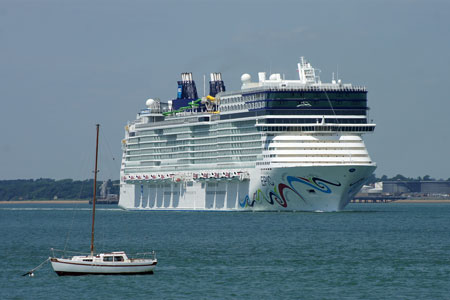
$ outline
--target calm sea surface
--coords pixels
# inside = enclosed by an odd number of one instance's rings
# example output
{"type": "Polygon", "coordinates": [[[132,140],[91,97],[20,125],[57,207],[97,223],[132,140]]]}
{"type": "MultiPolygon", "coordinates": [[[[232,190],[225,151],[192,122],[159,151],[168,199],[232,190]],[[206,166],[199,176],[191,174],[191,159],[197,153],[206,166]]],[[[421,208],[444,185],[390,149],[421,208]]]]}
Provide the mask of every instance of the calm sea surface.
{"type": "Polygon", "coordinates": [[[34,277],[20,276],[49,257],[51,248],[89,252],[91,212],[88,205],[0,205],[0,299],[252,299],[450,299],[450,204],[350,204],[343,213],[239,213],[189,212],[128,212],[102,205],[97,212],[96,235],[96,247],[98,251],[124,250],[130,253],[155,250],[159,259],[154,275],[58,277],[48,264],[36,272],[34,277]]]}

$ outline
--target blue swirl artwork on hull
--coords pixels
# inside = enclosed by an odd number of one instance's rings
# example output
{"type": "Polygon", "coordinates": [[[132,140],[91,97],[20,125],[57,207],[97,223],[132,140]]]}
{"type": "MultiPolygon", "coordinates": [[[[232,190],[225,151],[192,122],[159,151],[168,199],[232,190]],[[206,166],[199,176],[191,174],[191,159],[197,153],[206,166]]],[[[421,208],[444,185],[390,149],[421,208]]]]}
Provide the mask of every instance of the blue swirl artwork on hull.
{"type": "Polygon", "coordinates": [[[328,185],[336,186],[337,187],[341,186],[341,182],[334,183],[327,180],[316,177],[312,177],[308,178],[302,177],[287,176],[286,179],[288,184],[280,183],[276,186],[275,184],[270,184],[274,186],[273,190],[269,191],[268,195],[264,193],[260,188],[253,195],[252,201],[247,194],[243,201],[239,201],[239,205],[243,208],[248,207],[253,207],[257,203],[261,203],[264,199],[268,204],[273,205],[277,203],[282,207],[286,208],[289,205],[285,196],[285,191],[290,190],[299,197],[302,201],[306,203],[306,201],[299,191],[293,186],[293,183],[299,182],[312,188],[316,190],[330,195],[332,191],[328,185]]]}

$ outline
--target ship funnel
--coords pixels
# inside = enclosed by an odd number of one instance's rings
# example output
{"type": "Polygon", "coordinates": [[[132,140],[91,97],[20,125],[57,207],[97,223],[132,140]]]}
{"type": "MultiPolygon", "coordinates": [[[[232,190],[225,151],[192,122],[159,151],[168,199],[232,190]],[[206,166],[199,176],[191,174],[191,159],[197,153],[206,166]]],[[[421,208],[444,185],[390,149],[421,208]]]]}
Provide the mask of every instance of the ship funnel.
{"type": "Polygon", "coordinates": [[[198,97],[197,91],[195,83],[193,79],[192,73],[183,73],[182,72],[181,77],[182,80],[177,82],[178,84],[178,88],[177,99],[197,99],[198,97]]]}
{"type": "Polygon", "coordinates": [[[225,87],[224,83],[222,79],[221,73],[211,73],[210,76],[210,91],[209,95],[215,97],[217,93],[225,91],[225,87]]]}

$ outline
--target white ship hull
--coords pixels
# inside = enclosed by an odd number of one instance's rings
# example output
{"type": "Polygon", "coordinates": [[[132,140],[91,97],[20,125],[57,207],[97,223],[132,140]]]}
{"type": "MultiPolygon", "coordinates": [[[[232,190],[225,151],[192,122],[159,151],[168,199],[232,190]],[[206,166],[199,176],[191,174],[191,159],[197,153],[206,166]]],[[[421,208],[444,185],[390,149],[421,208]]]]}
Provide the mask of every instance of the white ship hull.
{"type": "Polygon", "coordinates": [[[138,260],[134,262],[122,262],[118,263],[110,262],[87,262],[70,259],[52,258],[51,263],[54,270],[59,276],[70,275],[121,275],[144,274],[151,274],[156,265],[156,261],[142,260],[138,260]]]}
{"type": "Polygon", "coordinates": [[[368,177],[375,171],[375,165],[328,165],[326,166],[309,166],[263,169],[251,169],[243,170],[248,176],[233,178],[214,178],[200,179],[176,182],[173,178],[164,180],[129,180],[121,184],[121,192],[119,206],[128,210],[197,210],[222,211],[338,211],[344,208],[350,200],[359,190],[368,177]]]}

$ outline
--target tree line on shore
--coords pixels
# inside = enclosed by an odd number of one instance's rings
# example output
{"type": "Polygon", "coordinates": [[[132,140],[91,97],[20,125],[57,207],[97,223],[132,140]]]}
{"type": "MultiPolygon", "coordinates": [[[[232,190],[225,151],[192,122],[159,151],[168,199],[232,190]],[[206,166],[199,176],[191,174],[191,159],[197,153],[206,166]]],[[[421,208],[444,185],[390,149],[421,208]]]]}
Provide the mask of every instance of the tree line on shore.
{"type": "MultiPolygon", "coordinates": [[[[61,199],[67,200],[88,199],[92,199],[93,179],[85,180],[78,180],[66,179],[58,180],[42,178],[38,179],[28,179],[6,180],[0,180],[0,201],[29,200],[38,200],[61,199]]],[[[423,180],[426,181],[434,181],[437,179],[431,178],[428,174],[423,177],[413,178],[403,176],[399,174],[391,178],[385,175],[379,178],[372,174],[367,183],[373,183],[381,181],[394,181],[398,180],[407,181],[423,180]]],[[[115,180],[108,183],[109,193],[119,195],[119,180],[115,180]]],[[[100,187],[103,182],[98,180],[97,185],[97,196],[100,196],[100,187]]],[[[449,177],[446,181],[450,181],[449,177]]]]}
{"type": "MultiPolygon", "coordinates": [[[[376,183],[374,182],[391,181],[444,181],[444,179],[437,179],[433,178],[429,175],[428,175],[422,176],[424,177],[419,176],[415,178],[411,177],[406,177],[400,174],[397,174],[397,175],[390,178],[388,176],[384,175],[383,175],[379,178],[374,174],[372,174],[369,178],[367,182],[369,184],[376,183]]],[[[449,177],[446,181],[450,181],[449,177]]]]}
{"type": "MultiPolygon", "coordinates": [[[[58,180],[41,178],[39,179],[28,179],[6,180],[0,180],[0,201],[31,200],[38,200],[61,199],[67,200],[90,199],[92,198],[93,190],[93,179],[85,180],[78,180],[66,179],[58,180]]],[[[108,182],[109,192],[112,194],[119,194],[119,180],[108,182]]],[[[100,187],[103,182],[98,180],[97,185],[97,195],[100,196],[100,187]]]]}

